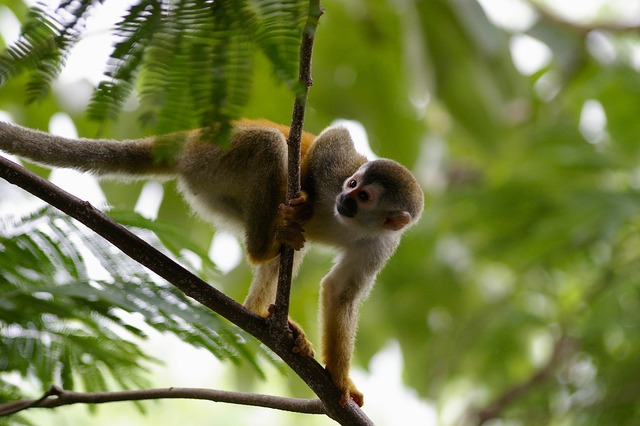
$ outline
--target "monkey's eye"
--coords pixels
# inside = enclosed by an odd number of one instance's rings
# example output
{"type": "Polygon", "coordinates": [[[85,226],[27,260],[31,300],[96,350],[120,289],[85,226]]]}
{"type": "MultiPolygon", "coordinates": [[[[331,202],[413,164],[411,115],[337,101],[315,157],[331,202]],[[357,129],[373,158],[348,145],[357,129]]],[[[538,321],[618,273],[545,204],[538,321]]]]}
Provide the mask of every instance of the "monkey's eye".
{"type": "Polygon", "coordinates": [[[367,201],[371,198],[370,197],[369,193],[365,191],[362,191],[358,193],[358,198],[363,201],[367,201]]]}
{"type": "Polygon", "coordinates": [[[353,179],[348,182],[348,187],[351,188],[355,188],[357,185],[357,181],[354,179],[353,179]]]}

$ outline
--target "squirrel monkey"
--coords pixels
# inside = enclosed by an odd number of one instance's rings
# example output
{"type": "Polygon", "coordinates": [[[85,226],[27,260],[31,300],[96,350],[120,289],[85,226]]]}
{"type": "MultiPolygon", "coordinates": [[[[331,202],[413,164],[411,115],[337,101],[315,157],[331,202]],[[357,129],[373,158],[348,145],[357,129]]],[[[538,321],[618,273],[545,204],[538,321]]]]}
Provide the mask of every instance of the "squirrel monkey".
{"type": "MultiPolygon", "coordinates": [[[[264,120],[241,120],[234,123],[229,149],[202,140],[200,130],[176,134],[175,143],[183,143],[172,158],[160,160],[155,154],[157,146],[174,140],[170,137],[118,141],[99,139],[70,139],[0,122],[0,149],[50,166],[69,167],[98,174],[133,178],[158,177],[177,177],[179,191],[197,213],[210,221],[244,233],[244,243],[248,258],[254,269],[254,276],[244,306],[265,317],[275,300],[279,262],[279,248],[283,242],[295,248],[294,265],[296,271],[303,255],[305,238],[335,248],[338,253],[334,265],[321,282],[320,316],[322,340],[322,356],[332,380],[342,392],[341,404],[346,404],[350,398],[362,407],[363,396],[350,379],[349,372],[356,332],[359,304],[373,286],[376,276],[396,249],[403,231],[418,220],[423,210],[423,192],[410,172],[400,164],[388,159],[369,161],[357,152],[347,130],[339,127],[327,128],[316,137],[304,132],[301,147],[301,196],[284,207],[287,176],[287,143],[289,128],[264,120]]],[[[293,323],[292,329],[297,337],[295,351],[311,357],[313,352],[302,331],[293,323]]]]}

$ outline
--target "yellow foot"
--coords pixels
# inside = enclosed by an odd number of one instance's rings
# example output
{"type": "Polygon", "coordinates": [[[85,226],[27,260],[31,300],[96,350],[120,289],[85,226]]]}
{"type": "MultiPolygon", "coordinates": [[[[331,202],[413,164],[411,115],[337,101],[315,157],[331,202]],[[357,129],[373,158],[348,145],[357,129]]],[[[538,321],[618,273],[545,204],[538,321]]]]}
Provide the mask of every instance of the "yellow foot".
{"type": "Polygon", "coordinates": [[[346,389],[342,389],[342,396],[339,404],[345,407],[351,398],[359,407],[362,407],[364,403],[364,398],[363,393],[358,390],[349,379],[349,385],[346,389]]]}
{"type": "Polygon", "coordinates": [[[311,342],[307,339],[305,334],[301,327],[298,324],[291,320],[288,321],[288,326],[291,332],[294,341],[294,345],[293,352],[302,355],[300,356],[314,357],[314,351],[311,342]]]}
{"type": "MultiPolygon", "coordinates": [[[[313,357],[315,353],[314,352],[311,342],[306,338],[306,335],[302,328],[296,323],[290,319],[288,321],[288,327],[291,333],[292,338],[294,341],[294,345],[293,352],[299,354],[303,356],[313,357]]],[[[268,316],[272,315],[275,309],[275,305],[271,304],[268,308],[268,316]]]]}
{"type": "Polygon", "coordinates": [[[327,365],[327,370],[337,388],[341,391],[340,406],[346,406],[350,399],[354,401],[358,406],[362,407],[364,403],[364,398],[363,393],[358,390],[348,375],[349,374],[331,374],[331,366],[327,365]]]}

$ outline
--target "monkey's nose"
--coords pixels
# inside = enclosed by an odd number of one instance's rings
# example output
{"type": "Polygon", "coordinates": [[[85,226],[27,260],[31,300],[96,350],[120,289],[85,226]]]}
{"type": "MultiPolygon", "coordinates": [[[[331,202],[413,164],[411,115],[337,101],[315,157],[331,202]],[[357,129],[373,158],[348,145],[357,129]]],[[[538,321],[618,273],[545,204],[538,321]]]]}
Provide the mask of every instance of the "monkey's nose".
{"type": "Polygon", "coordinates": [[[347,197],[341,195],[338,202],[337,209],[338,213],[346,217],[352,218],[356,215],[357,211],[357,204],[353,198],[347,197]]]}

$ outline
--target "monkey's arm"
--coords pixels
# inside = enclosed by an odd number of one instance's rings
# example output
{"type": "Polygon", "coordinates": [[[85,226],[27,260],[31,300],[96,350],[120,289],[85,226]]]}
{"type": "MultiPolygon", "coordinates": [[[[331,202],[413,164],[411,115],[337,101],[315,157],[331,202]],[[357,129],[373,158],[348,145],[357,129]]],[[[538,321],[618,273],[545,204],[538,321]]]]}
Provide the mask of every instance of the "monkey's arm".
{"type": "Polygon", "coordinates": [[[327,276],[322,280],[321,297],[322,353],[324,363],[335,384],[342,392],[341,404],[346,404],[351,397],[359,406],[363,406],[363,395],[355,386],[349,376],[349,370],[353,353],[357,328],[359,305],[369,292],[379,271],[393,252],[397,244],[396,237],[385,241],[379,240],[373,241],[369,244],[365,242],[342,253],[337,259],[336,263],[327,276]]]}
{"type": "Polygon", "coordinates": [[[355,341],[360,300],[364,297],[372,283],[372,277],[354,276],[350,274],[349,267],[342,258],[321,283],[321,315],[322,337],[322,353],[323,361],[335,384],[342,392],[341,404],[345,405],[351,397],[359,406],[363,406],[363,394],[358,390],[350,379],[349,372],[355,341]]]}

